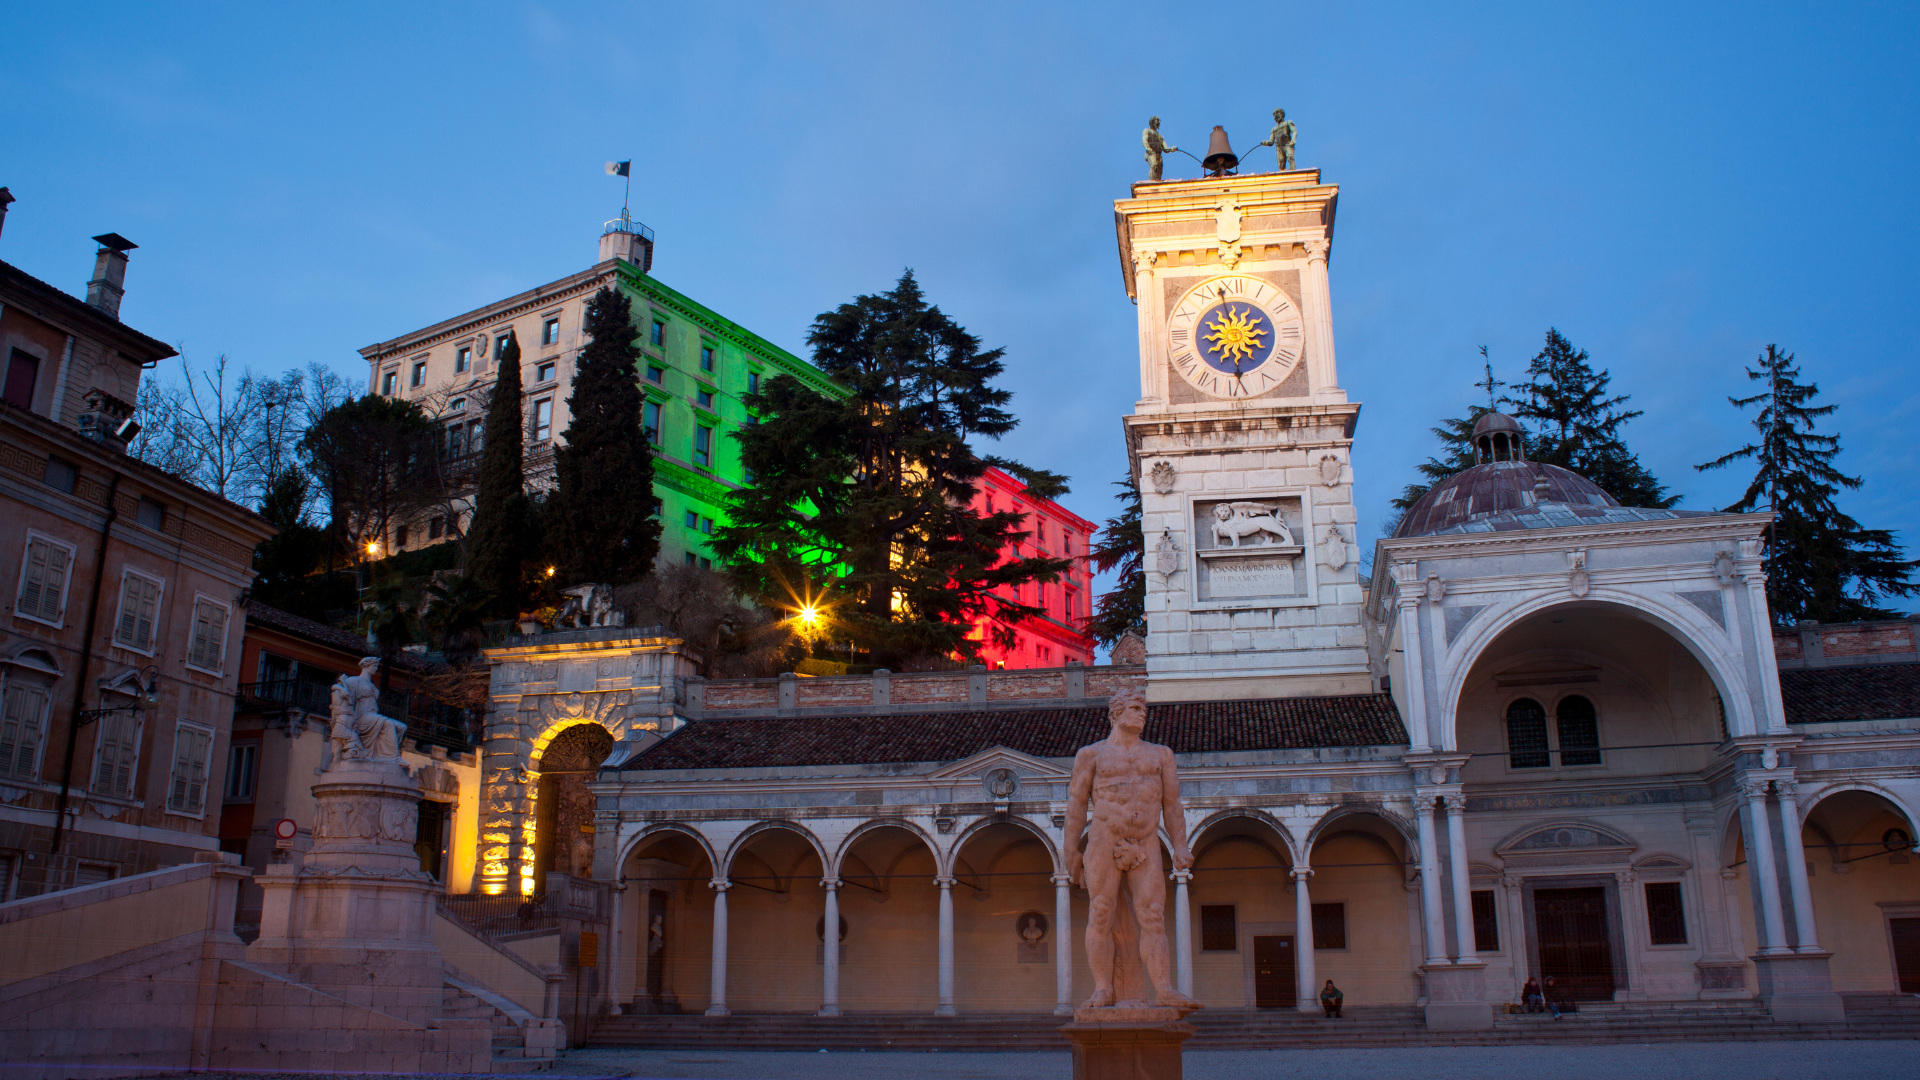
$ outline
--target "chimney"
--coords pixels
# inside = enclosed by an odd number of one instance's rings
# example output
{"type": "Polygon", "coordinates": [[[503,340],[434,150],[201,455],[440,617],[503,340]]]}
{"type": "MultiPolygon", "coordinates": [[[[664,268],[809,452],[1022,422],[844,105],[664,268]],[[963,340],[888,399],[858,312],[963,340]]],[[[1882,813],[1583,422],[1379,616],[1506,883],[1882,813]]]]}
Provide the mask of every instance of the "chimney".
{"type": "Polygon", "coordinates": [[[94,277],[88,284],[86,302],[117,320],[124,291],[124,282],[127,263],[127,252],[139,246],[115,233],[107,233],[92,238],[102,245],[97,253],[94,277]]]}
{"type": "Polygon", "coordinates": [[[8,207],[12,203],[18,200],[11,194],[9,188],[0,186],[0,229],[4,228],[4,222],[8,207]]]}

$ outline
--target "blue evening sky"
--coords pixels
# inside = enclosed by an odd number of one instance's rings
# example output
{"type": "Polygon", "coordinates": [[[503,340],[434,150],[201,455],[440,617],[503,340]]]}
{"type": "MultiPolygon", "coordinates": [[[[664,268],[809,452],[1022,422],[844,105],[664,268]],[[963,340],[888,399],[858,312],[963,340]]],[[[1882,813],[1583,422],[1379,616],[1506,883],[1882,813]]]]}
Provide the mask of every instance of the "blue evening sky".
{"type": "Polygon", "coordinates": [[[1262,138],[1277,105],[1301,126],[1299,161],[1343,189],[1331,272],[1340,381],[1364,407],[1354,452],[1364,541],[1434,443],[1426,429],[1477,400],[1481,344],[1513,379],[1553,325],[1590,353],[1647,414],[1627,428],[1630,446],[1693,509],[1737,498],[1745,474],[1691,469],[1751,436],[1724,396],[1748,391],[1739,369],[1771,341],[1793,351],[1839,412],[1844,468],[1867,480],[1842,506],[1920,547],[1920,379],[1916,379],[1920,11],[1905,5],[768,4],[331,4],[279,15],[276,5],[20,5],[0,32],[0,180],[19,198],[0,238],[0,257],[78,294],[92,268],[90,235],[114,229],[136,241],[123,318],[204,362],[221,353],[264,372],[320,361],[364,381],[357,348],[587,267],[622,193],[601,163],[632,157],[634,215],[658,230],[657,277],[800,355],[813,315],[914,268],[931,298],[991,345],[1005,346],[1019,429],[1000,450],[1074,478],[1068,508],[1103,521],[1125,464],[1119,419],[1138,395],[1134,311],[1123,292],[1110,204],[1143,175],[1138,131],[1157,112],[1172,142],[1197,147],[1222,123],[1242,150],[1262,138]]]}

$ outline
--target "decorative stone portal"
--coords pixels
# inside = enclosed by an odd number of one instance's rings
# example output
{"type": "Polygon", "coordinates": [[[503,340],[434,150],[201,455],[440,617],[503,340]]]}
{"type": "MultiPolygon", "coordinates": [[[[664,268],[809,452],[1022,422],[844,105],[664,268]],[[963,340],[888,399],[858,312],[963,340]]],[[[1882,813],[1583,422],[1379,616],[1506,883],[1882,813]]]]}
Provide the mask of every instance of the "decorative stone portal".
{"type": "Polygon", "coordinates": [[[539,759],[535,851],[535,889],[544,894],[546,874],[554,870],[581,878],[593,878],[594,819],[595,799],[587,786],[614,748],[613,736],[598,724],[578,724],[566,730],[550,743],[539,759]]]}

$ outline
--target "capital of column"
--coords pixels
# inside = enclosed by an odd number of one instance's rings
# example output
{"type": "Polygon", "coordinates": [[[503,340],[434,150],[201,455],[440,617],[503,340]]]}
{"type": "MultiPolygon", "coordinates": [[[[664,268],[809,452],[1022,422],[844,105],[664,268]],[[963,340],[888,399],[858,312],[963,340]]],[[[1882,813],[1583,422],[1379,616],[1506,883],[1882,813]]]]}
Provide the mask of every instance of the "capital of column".
{"type": "Polygon", "coordinates": [[[1420,814],[1430,814],[1435,808],[1438,802],[1437,796],[1433,794],[1417,794],[1413,800],[1415,808],[1420,814]]]}
{"type": "Polygon", "coordinates": [[[1740,785],[1742,794],[1749,800],[1755,802],[1763,801],[1767,797],[1770,781],[1765,778],[1743,780],[1740,785]]]}
{"type": "Polygon", "coordinates": [[[724,879],[714,879],[709,882],[709,886],[713,891],[722,893],[731,888],[732,883],[724,879]]]}
{"type": "Polygon", "coordinates": [[[1062,873],[1051,875],[1050,882],[1056,886],[1072,885],[1072,879],[1070,875],[1062,873]]]}
{"type": "Polygon", "coordinates": [[[1327,262],[1330,249],[1330,240],[1323,238],[1305,241],[1303,245],[1306,251],[1309,264],[1316,262],[1323,263],[1327,262]]]}
{"type": "Polygon", "coordinates": [[[1314,875],[1314,871],[1310,868],[1306,867],[1293,867],[1289,873],[1291,879],[1297,882],[1309,879],[1314,875]]]}
{"type": "Polygon", "coordinates": [[[1464,797],[1458,792],[1446,794],[1444,806],[1446,814],[1451,817],[1456,816],[1463,816],[1465,812],[1464,797]]]}
{"type": "Polygon", "coordinates": [[[1792,779],[1774,779],[1773,784],[1773,789],[1776,795],[1784,799],[1791,800],[1797,792],[1797,782],[1792,779]]]}
{"type": "Polygon", "coordinates": [[[822,888],[827,891],[835,891],[842,886],[842,880],[835,878],[823,878],[820,883],[822,888]]]}
{"type": "Polygon", "coordinates": [[[947,890],[957,883],[957,878],[946,876],[939,876],[934,879],[934,883],[943,890],[947,890]]]}
{"type": "Polygon", "coordinates": [[[1192,869],[1177,869],[1171,872],[1171,878],[1176,882],[1182,884],[1186,884],[1190,882],[1192,877],[1192,869]]]}

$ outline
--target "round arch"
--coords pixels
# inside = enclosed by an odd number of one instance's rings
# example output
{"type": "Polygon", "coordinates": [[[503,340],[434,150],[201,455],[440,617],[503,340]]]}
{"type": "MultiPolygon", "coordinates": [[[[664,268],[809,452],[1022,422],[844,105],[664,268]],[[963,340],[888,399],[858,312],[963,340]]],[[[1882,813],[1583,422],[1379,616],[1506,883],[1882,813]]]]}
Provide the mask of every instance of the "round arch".
{"type": "Polygon", "coordinates": [[[1452,647],[1436,642],[1442,661],[1439,681],[1437,731],[1440,750],[1456,750],[1458,706],[1475,663],[1494,642],[1527,618],[1558,608],[1581,609],[1613,607],[1652,623],[1688,650],[1707,672],[1726,710],[1729,734],[1757,734],[1764,730],[1754,713],[1752,698],[1743,689],[1735,693],[1733,688],[1746,686],[1741,657],[1719,643],[1733,644],[1728,633],[1689,603],[1670,605],[1658,602],[1660,598],[1595,587],[1585,598],[1575,599],[1563,593],[1524,599],[1484,620],[1471,621],[1463,638],[1452,647]]]}
{"type": "Polygon", "coordinates": [[[716,879],[725,880],[729,877],[734,860],[755,837],[770,831],[783,830],[798,834],[812,849],[821,862],[824,872],[829,863],[829,856],[823,844],[812,832],[796,822],[781,820],[756,822],[736,837],[726,852],[724,868],[716,869],[716,879]]]}
{"type": "Polygon", "coordinates": [[[1354,802],[1340,804],[1330,808],[1312,827],[1305,841],[1306,865],[1311,866],[1311,850],[1331,833],[1336,823],[1345,818],[1368,816],[1377,818],[1387,823],[1399,836],[1404,849],[1403,855],[1417,850],[1417,830],[1414,824],[1398,812],[1378,804],[1354,802]]]}
{"type": "Polygon", "coordinates": [[[654,822],[635,835],[621,848],[616,866],[624,868],[625,864],[641,846],[651,838],[667,833],[681,835],[693,841],[708,861],[710,869],[717,877],[719,864],[712,842],[694,826],[682,822],[654,822]]]}
{"type": "Polygon", "coordinates": [[[1211,831],[1222,826],[1231,819],[1242,819],[1254,821],[1272,828],[1281,840],[1282,849],[1280,853],[1288,862],[1290,866],[1298,866],[1302,864],[1299,854],[1299,845],[1285,825],[1265,810],[1253,807],[1230,807],[1211,814],[1196,824],[1189,832],[1189,848],[1197,853],[1201,846],[1201,841],[1211,831]]]}
{"type": "MultiPolygon", "coordinates": [[[[554,740],[571,728],[590,724],[606,728],[591,716],[577,716],[557,719],[553,721],[534,739],[530,742],[521,763],[529,772],[538,772],[533,763],[540,761],[545,752],[554,740]]],[[[614,752],[618,751],[619,744],[616,737],[614,752]]],[[[608,733],[611,737],[614,733],[608,728],[608,733]]]]}
{"type": "Polygon", "coordinates": [[[943,860],[936,848],[936,865],[941,867],[942,875],[951,876],[959,854],[970,838],[987,828],[1002,824],[1013,825],[1029,833],[1040,842],[1046,852],[1056,875],[1064,873],[1063,859],[1057,846],[1044,830],[1022,815],[1008,815],[1004,820],[991,816],[982,818],[972,823],[957,836],[943,860]]]}
{"type": "Polygon", "coordinates": [[[1920,840],[1920,835],[1911,831],[1920,827],[1920,818],[1905,798],[1888,788],[1869,780],[1845,779],[1814,787],[1810,785],[1796,792],[1795,799],[1799,816],[1804,823],[1819,805],[1834,796],[1852,792],[1859,792],[1879,797],[1893,806],[1908,822],[1911,835],[1920,840]]]}
{"type": "Polygon", "coordinates": [[[878,818],[864,822],[849,833],[834,853],[832,866],[828,870],[828,876],[838,878],[842,862],[862,838],[882,829],[899,829],[910,833],[922,842],[933,857],[937,868],[940,864],[941,857],[938,845],[922,828],[903,818],[878,818]]]}

